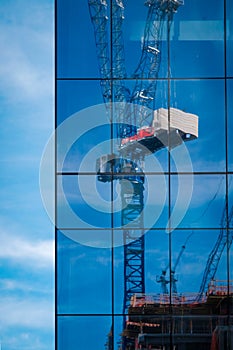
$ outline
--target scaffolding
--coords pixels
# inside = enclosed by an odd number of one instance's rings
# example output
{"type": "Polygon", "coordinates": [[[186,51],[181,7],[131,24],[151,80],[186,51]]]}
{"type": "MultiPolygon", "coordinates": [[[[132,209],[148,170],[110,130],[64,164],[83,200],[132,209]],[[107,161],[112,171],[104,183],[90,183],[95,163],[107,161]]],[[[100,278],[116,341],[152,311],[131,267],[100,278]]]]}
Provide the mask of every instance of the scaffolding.
{"type": "Polygon", "coordinates": [[[167,294],[136,294],[132,296],[125,328],[123,333],[128,340],[128,349],[155,350],[166,350],[170,349],[175,350],[233,350],[233,309],[232,305],[233,297],[233,284],[231,280],[230,284],[230,288],[222,281],[215,281],[210,285],[207,294],[201,298],[197,298],[197,293],[167,294]]]}

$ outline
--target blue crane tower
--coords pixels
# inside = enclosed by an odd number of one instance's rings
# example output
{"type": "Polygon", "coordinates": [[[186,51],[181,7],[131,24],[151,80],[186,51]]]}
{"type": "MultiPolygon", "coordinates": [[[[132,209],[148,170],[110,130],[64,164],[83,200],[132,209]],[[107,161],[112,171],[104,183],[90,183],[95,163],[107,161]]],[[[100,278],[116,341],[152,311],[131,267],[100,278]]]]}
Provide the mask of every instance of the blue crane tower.
{"type": "MultiPolygon", "coordinates": [[[[145,1],[148,11],[144,32],[141,56],[138,64],[133,74],[135,85],[131,90],[127,87],[125,78],[127,77],[125,65],[123,34],[122,26],[124,21],[124,5],[123,0],[112,0],[109,7],[107,0],[88,0],[90,15],[94,30],[101,82],[102,95],[108,112],[112,121],[112,102],[116,102],[114,111],[115,115],[116,131],[119,146],[117,158],[114,154],[104,155],[97,160],[97,172],[99,181],[106,182],[118,180],[121,186],[121,199],[122,203],[121,222],[123,230],[124,250],[124,291],[123,314],[126,314],[132,294],[145,292],[144,265],[144,224],[143,219],[144,193],[144,160],[148,150],[155,152],[165,146],[154,135],[148,144],[145,136],[137,137],[137,148],[132,141],[140,130],[143,135],[143,127],[151,125],[155,107],[156,87],[161,58],[161,39],[164,22],[170,27],[173,17],[179,6],[183,4],[183,0],[149,0],[145,1]]],[[[182,132],[180,137],[185,138],[182,132]]]]}

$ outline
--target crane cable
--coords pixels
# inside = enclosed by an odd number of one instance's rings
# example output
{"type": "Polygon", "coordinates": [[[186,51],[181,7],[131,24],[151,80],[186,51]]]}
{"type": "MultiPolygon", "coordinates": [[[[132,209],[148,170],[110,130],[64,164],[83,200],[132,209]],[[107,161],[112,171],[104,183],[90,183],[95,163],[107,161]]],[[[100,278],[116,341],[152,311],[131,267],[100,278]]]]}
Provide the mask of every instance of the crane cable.
{"type": "Polygon", "coordinates": [[[197,223],[204,217],[211,205],[218,195],[223,182],[224,176],[222,176],[221,180],[217,189],[213,197],[209,201],[207,204],[207,205],[202,214],[194,221],[191,223],[193,224],[197,223]]]}

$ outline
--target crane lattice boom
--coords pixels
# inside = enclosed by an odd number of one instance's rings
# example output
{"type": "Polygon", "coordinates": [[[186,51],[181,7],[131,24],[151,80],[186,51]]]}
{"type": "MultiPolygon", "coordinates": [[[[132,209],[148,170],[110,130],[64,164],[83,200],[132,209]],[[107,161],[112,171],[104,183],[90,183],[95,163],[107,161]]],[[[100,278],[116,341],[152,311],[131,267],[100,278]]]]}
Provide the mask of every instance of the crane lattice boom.
{"type": "Polygon", "coordinates": [[[225,247],[228,245],[228,250],[232,244],[233,238],[233,230],[229,229],[229,227],[233,217],[233,207],[232,207],[227,219],[226,209],[224,210],[221,222],[221,226],[220,233],[214,246],[210,254],[209,255],[205,270],[203,276],[198,295],[199,300],[207,291],[208,287],[215,277],[221,257],[225,247]]]}
{"type": "MultiPolygon", "coordinates": [[[[137,81],[132,91],[125,85],[126,77],[123,36],[124,6],[123,0],[112,0],[109,10],[106,0],[88,0],[90,14],[94,28],[102,91],[104,101],[108,106],[112,106],[112,102],[116,102],[114,112],[116,116],[114,120],[117,125],[117,131],[118,145],[122,144],[122,140],[137,133],[137,128],[152,123],[152,114],[144,111],[150,107],[154,110],[155,103],[156,85],[161,57],[159,46],[161,39],[163,24],[166,18],[170,27],[173,13],[183,4],[183,0],[149,0],[145,3],[148,7],[148,14],[145,28],[142,54],[133,77],[137,81]],[[110,14],[111,21],[110,25],[108,19],[110,14]],[[109,38],[111,45],[107,45],[109,38]]],[[[121,210],[124,242],[124,292],[123,313],[126,314],[133,293],[145,293],[144,264],[144,237],[143,206],[144,178],[142,165],[146,154],[135,157],[135,150],[126,147],[123,152],[119,151],[119,163],[114,161],[112,155],[105,155],[96,162],[101,165],[103,170],[108,169],[113,172],[114,176],[105,176],[104,171],[100,174],[97,168],[98,178],[102,182],[119,180],[121,187],[122,211],[121,210]],[[142,175],[137,176],[138,168],[142,175]],[[104,164],[103,159],[108,159],[104,164]]],[[[158,150],[162,147],[158,143],[158,150]]]]}
{"type": "MultiPolygon", "coordinates": [[[[95,36],[101,81],[102,91],[105,102],[129,102],[154,109],[155,105],[156,85],[161,59],[160,45],[162,36],[163,24],[167,20],[170,27],[173,15],[179,6],[184,4],[182,0],[149,0],[144,3],[148,8],[148,13],[144,32],[142,53],[138,64],[132,77],[137,79],[136,83],[132,91],[125,85],[125,79],[127,75],[125,67],[125,63],[123,33],[122,27],[124,19],[124,4],[122,0],[113,0],[109,10],[108,5],[106,0],[88,0],[90,14],[95,32],[95,36]],[[110,13],[112,20],[110,29],[109,17],[110,13]],[[108,43],[111,38],[111,50],[108,43]]],[[[135,128],[127,128],[119,124],[136,124],[138,127],[151,124],[151,113],[148,113],[149,109],[142,109],[141,112],[137,109],[137,114],[135,117],[135,110],[125,111],[125,105],[122,106],[118,105],[118,111],[115,122],[119,123],[117,135],[122,139],[132,135],[136,132],[135,128]]]]}

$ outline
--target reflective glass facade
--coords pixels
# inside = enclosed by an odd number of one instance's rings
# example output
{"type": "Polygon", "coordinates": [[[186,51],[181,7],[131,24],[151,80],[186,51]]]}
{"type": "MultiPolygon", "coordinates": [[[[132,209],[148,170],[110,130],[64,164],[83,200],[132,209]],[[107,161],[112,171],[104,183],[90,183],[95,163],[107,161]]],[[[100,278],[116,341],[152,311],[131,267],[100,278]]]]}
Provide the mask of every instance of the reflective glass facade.
{"type": "Polygon", "coordinates": [[[56,277],[56,349],[180,349],[194,349],[193,341],[197,349],[233,349],[232,310],[233,276],[232,272],[233,198],[233,143],[231,135],[233,128],[233,59],[233,6],[230,0],[143,1],[97,0],[84,1],[56,0],[56,7],[56,277]],[[142,133],[153,125],[153,113],[145,117],[148,107],[150,111],[165,110],[168,135],[162,146],[150,146],[161,137],[142,133]],[[174,141],[183,125],[173,127],[173,107],[183,115],[198,116],[198,138],[186,130],[179,133],[184,142],[174,141]],[[101,157],[109,155],[104,164],[104,171],[101,171],[101,157]],[[206,308],[206,302],[216,306],[206,308]]]}

